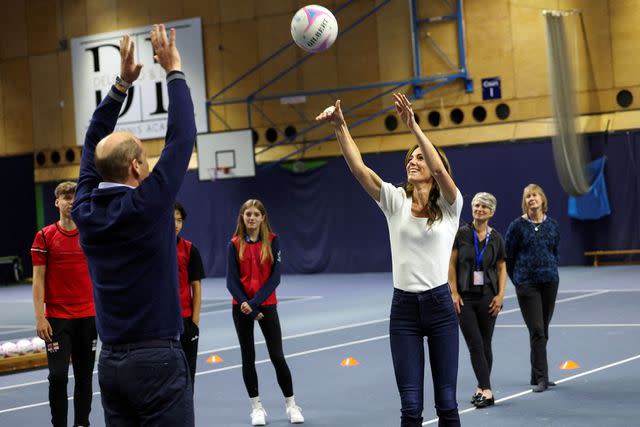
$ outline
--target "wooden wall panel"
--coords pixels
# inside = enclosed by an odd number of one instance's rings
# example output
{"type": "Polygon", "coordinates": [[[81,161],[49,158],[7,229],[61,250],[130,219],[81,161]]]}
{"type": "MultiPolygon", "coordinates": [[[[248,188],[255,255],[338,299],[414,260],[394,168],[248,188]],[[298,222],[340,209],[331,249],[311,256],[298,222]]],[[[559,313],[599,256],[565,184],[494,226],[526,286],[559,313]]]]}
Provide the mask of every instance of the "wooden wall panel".
{"type": "Polygon", "coordinates": [[[459,68],[459,60],[458,37],[457,27],[455,23],[451,21],[445,21],[421,27],[420,33],[421,47],[421,59],[422,75],[433,75],[443,73],[449,73],[459,68]]]}
{"type": "Polygon", "coordinates": [[[117,0],[116,4],[117,24],[117,29],[125,29],[145,26],[151,24],[150,13],[149,0],[138,0],[134,1],[128,0],[117,0]]]}
{"type": "Polygon", "coordinates": [[[2,73],[2,68],[0,68],[0,156],[7,156],[6,149],[6,141],[4,127],[4,105],[6,101],[3,97],[3,91],[2,87],[3,85],[3,81],[1,73],[2,73]]]}
{"type": "MultiPolygon", "coordinates": [[[[209,98],[218,93],[224,86],[223,70],[224,68],[222,51],[219,48],[222,42],[220,25],[210,25],[203,28],[203,36],[205,68],[207,91],[207,97],[209,98]]],[[[210,106],[209,113],[209,131],[220,131],[225,129],[224,124],[212,112],[210,106]]],[[[225,119],[226,115],[226,108],[222,106],[218,107],[214,107],[214,111],[225,119]]]]}
{"type": "Polygon", "coordinates": [[[511,17],[511,26],[514,50],[515,96],[520,98],[549,95],[548,72],[545,32],[542,10],[547,9],[554,9],[558,7],[557,1],[549,0],[514,0],[510,3],[511,17]]]}
{"type": "Polygon", "coordinates": [[[53,53],[46,55],[33,56],[29,58],[29,71],[32,93],[33,131],[34,150],[63,147],[62,134],[62,117],[60,105],[60,88],[58,83],[60,79],[58,60],[58,53],[53,53]]]}
{"type": "MultiPolygon", "coordinates": [[[[379,51],[377,43],[378,37],[378,27],[375,15],[369,17],[351,30],[346,34],[342,34],[331,49],[336,49],[338,72],[338,83],[340,87],[375,83],[380,80],[379,61],[378,55],[379,51]]],[[[349,25],[374,8],[376,2],[372,0],[365,0],[352,4],[340,14],[344,17],[345,27],[349,25]]],[[[358,110],[359,114],[378,111],[381,105],[381,101],[376,101],[358,110]]],[[[362,98],[362,94],[346,92],[343,98],[350,103],[355,103],[362,98]]]]}
{"type": "Polygon", "coordinates": [[[638,24],[640,21],[640,0],[609,0],[609,9],[611,16],[611,37],[613,57],[614,87],[622,87],[640,84],[640,74],[638,70],[640,66],[640,33],[638,30],[638,24]]]}
{"type": "MultiPolygon", "coordinates": [[[[264,17],[258,21],[258,27],[259,43],[258,48],[260,62],[266,59],[291,41],[290,28],[290,17],[288,13],[264,17]]],[[[266,84],[293,65],[297,59],[298,47],[293,45],[263,65],[258,72],[260,79],[260,87],[266,84]]],[[[277,80],[262,92],[261,95],[277,94],[299,92],[303,87],[300,66],[290,71],[285,75],[277,80]]],[[[301,119],[290,106],[282,105],[278,100],[264,103],[261,107],[271,120],[275,120],[281,123],[290,123],[301,119]]],[[[269,121],[256,114],[254,125],[259,126],[267,125],[269,121]]]]}
{"type": "MultiPolygon", "coordinates": [[[[257,21],[258,33],[258,55],[260,61],[265,60],[279,49],[287,44],[291,41],[290,24],[290,19],[288,15],[278,15],[276,16],[264,17],[257,21]]],[[[299,49],[295,44],[284,51],[261,67],[259,72],[261,85],[266,83],[285,70],[293,64],[297,59],[296,54],[299,49]]],[[[301,89],[300,75],[300,68],[293,70],[275,82],[263,93],[279,93],[301,89]]]]}
{"type": "Polygon", "coordinates": [[[58,69],[60,70],[59,79],[59,91],[62,125],[62,145],[71,147],[76,145],[75,119],[74,108],[73,83],[71,77],[72,73],[71,54],[69,49],[58,53],[58,69]]]}
{"type": "Polygon", "coordinates": [[[470,102],[482,102],[482,78],[501,77],[501,91],[502,99],[510,99],[515,96],[514,81],[513,46],[511,36],[511,27],[509,17],[509,0],[496,0],[491,2],[465,2],[465,14],[467,61],[469,71],[474,81],[474,92],[469,96],[470,102]]]}
{"type": "Polygon", "coordinates": [[[256,18],[256,3],[260,3],[260,0],[244,0],[240,1],[228,0],[220,0],[220,14],[221,22],[227,23],[244,20],[248,20],[256,18]]]}
{"type": "Polygon", "coordinates": [[[149,11],[150,23],[163,23],[184,18],[182,5],[180,1],[172,0],[153,0],[153,2],[149,4],[149,11]]]}
{"type": "Polygon", "coordinates": [[[23,56],[26,56],[28,51],[27,42],[26,0],[17,0],[11,2],[11,14],[6,11],[0,14],[0,59],[6,59],[23,56]]]}
{"type": "MultiPolygon", "coordinates": [[[[335,45],[324,52],[316,54],[304,63],[300,68],[303,90],[309,91],[333,88],[340,86],[338,78],[337,50],[335,45]]],[[[332,98],[326,95],[308,97],[304,107],[305,114],[311,117],[316,115],[330,104],[332,104],[332,98]]],[[[304,53],[301,49],[294,47],[296,58],[301,58],[308,54],[304,53]]],[[[344,93],[333,94],[335,97],[344,99],[344,93]]]]}
{"type": "Polygon", "coordinates": [[[7,154],[26,153],[33,151],[32,130],[32,113],[31,90],[29,74],[29,62],[27,58],[17,58],[0,62],[0,76],[2,83],[3,92],[2,96],[4,125],[5,147],[7,154]]]}
{"type": "Polygon", "coordinates": [[[42,0],[28,0],[26,9],[27,17],[28,45],[28,50],[30,55],[35,55],[47,53],[57,50],[60,34],[60,30],[58,21],[60,14],[58,1],[42,0]]]}
{"type": "MultiPolygon", "coordinates": [[[[255,19],[225,23],[221,24],[223,79],[224,86],[229,84],[249,70],[258,63],[258,51],[255,47],[258,43],[258,33],[255,19]]],[[[245,97],[257,88],[259,83],[259,77],[258,73],[254,73],[226,92],[225,98],[234,97],[245,97]]],[[[248,125],[246,107],[243,103],[238,105],[231,105],[227,107],[227,122],[234,128],[243,128],[248,125]]]]}
{"type": "Polygon", "coordinates": [[[257,3],[256,12],[256,16],[287,15],[289,22],[288,29],[290,26],[290,22],[293,16],[298,9],[296,0],[259,0],[257,3]]]}
{"type": "Polygon", "coordinates": [[[206,26],[216,24],[220,22],[220,1],[228,1],[226,0],[182,0],[183,15],[185,18],[200,17],[202,18],[203,26],[206,26]]]}
{"type": "Polygon", "coordinates": [[[411,29],[408,24],[410,19],[409,14],[409,10],[405,2],[393,1],[385,6],[376,14],[377,38],[377,53],[378,61],[379,77],[381,81],[392,81],[413,77],[413,63],[411,39],[411,29]]]}
{"type": "Polygon", "coordinates": [[[565,10],[580,10],[581,13],[567,17],[567,31],[569,50],[574,57],[576,76],[576,88],[580,91],[612,88],[613,79],[610,20],[608,2],[603,1],[595,2],[587,0],[560,0],[560,9],[565,10]]]}
{"type": "Polygon", "coordinates": [[[86,4],[87,12],[86,23],[87,21],[87,35],[95,34],[112,31],[118,29],[117,0],[87,0],[86,4]]]}
{"type": "Polygon", "coordinates": [[[62,0],[62,19],[63,29],[62,36],[68,39],[87,35],[87,9],[85,0],[62,0]]]}

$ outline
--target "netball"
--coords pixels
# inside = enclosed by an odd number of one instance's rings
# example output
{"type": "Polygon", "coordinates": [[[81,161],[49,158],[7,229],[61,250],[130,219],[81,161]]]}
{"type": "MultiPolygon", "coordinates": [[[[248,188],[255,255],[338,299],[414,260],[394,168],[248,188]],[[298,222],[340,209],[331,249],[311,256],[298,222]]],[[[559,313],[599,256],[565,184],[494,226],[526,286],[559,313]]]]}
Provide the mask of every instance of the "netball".
{"type": "Polygon", "coordinates": [[[336,40],[338,33],[338,24],[336,19],[332,13],[327,9],[321,6],[315,5],[308,5],[298,10],[294,16],[291,23],[291,32],[294,42],[301,48],[306,51],[314,53],[320,52],[329,48],[336,40]]]}

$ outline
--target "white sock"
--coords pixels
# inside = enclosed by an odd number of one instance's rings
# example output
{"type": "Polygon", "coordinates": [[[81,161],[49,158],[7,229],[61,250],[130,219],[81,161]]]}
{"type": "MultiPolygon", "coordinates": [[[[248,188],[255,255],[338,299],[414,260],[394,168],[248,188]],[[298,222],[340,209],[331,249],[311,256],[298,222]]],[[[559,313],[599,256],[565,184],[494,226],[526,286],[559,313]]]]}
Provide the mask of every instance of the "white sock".
{"type": "Polygon", "coordinates": [[[259,396],[255,397],[250,399],[252,407],[252,409],[257,409],[262,408],[262,404],[259,396]]]}
{"type": "Polygon", "coordinates": [[[296,405],[295,402],[295,396],[290,396],[292,397],[285,397],[285,401],[286,405],[287,408],[292,407],[296,405]]]}

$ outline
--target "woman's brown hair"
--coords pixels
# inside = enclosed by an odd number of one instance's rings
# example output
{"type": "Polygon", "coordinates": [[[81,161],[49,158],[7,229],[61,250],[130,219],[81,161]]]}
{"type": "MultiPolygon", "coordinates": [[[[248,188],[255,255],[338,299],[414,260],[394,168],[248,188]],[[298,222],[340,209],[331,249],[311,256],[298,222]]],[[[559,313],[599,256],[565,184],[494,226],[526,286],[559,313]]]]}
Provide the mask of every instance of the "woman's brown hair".
{"type": "MultiPolygon", "coordinates": [[[[429,195],[426,209],[428,216],[428,225],[431,225],[442,218],[442,211],[437,202],[441,194],[439,186],[436,180],[434,179],[429,195]]],[[[448,159],[443,151],[436,147],[435,147],[444,165],[445,169],[450,176],[452,176],[451,168],[448,159]]],[[[406,181],[403,187],[408,197],[413,197],[414,185],[406,181]]],[[[414,151],[419,147],[418,143],[407,151],[405,158],[405,166],[408,164],[414,151]]]]}

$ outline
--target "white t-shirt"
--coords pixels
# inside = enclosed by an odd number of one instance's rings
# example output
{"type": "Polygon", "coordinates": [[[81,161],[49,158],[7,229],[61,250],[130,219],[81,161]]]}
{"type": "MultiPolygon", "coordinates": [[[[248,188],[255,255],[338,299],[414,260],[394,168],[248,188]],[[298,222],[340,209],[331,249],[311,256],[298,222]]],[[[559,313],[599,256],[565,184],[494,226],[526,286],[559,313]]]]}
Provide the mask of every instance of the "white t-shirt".
{"type": "Polygon", "coordinates": [[[394,186],[386,182],[382,182],[379,205],[387,219],[389,229],[394,287],[409,292],[420,292],[434,288],[448,282],[448,269],[452,247],[459,224],[463,203],[462,195],[458,189],[454,204],[450,205],[442,195],[437,202],[442,211],[442,219],[429,226],[426,218],[418,218],[411,214],[412,199],[407,196],[403,188],[394,186]]]}

